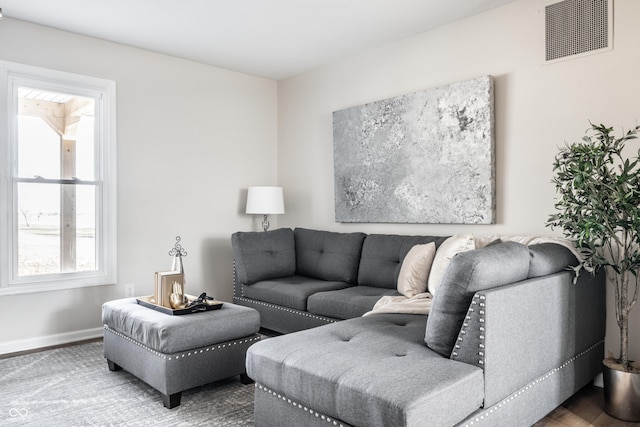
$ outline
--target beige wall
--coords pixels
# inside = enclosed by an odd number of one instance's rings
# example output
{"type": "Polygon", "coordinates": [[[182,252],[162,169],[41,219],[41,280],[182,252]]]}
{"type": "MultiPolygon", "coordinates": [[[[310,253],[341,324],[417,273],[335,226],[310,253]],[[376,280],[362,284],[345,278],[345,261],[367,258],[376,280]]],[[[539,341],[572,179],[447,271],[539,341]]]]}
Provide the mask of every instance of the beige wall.
{"type": "Polygon", "coordinates": [[[172,259],[167,253],[174,243],[175,236],[180,235],[188,255],[184,260],[188,291],[195,293],[203,291],[229,302],[232,296],[232,263],[230,235],[233,231],[252,229],[252,218],[242,213],[248,185],[276,185],[277,119],[277,82],[233,72],[5,18],[0,23],[0,59],[4,60],[115,80],[117,84],[118,196],[118,285],[24,295],[0,296],[0,353],[78,338],[101,332],[100,310],[103,302],[124,296],[124,284],[134,283],[137,295],[152,294],[153,272],[170,269],[172,259]]]}
{"type": "MultiPolygon", "coordinates": [[[[280,220],[280,226],[302,226],[341,231],[447,235],[461,232],[554,235],[544,224],[553,208],[555,192],[551,183],[553,159],[559,145],[580,139],[591,120],[613,126],[619,131],[636,125],[640,117],[640,27],[636,24],[640,11],[640,2],[633,0],[615,1],[614,51],[542,66],[542,1],[522,0],[477,16],[278,82],[278,130],[279,134],[278,181],[284,188],[288,211],[280,220]],[[361,224],[338,224],[334,219],[332,112],[348,107],[475,77],[487,74],[495,76],[497,224],[489,226],[361,224]]],[[[640,358],[640,308],[633,319],[632,357],[640,358]]],[[[608,324],[607,349],[617,354],[617,328],[610,317],[608,324]]]]}

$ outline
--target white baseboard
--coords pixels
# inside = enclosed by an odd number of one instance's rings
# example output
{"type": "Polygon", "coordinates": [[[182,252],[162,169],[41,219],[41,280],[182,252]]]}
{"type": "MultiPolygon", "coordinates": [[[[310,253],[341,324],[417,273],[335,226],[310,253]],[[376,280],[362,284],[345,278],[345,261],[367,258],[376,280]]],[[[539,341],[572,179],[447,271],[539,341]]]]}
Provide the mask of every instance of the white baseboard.
{"type": "Polygon", "coordinates": [[[0,355],[37,349],[52,346],[90,339],[98,338],[103,336],[103,327],[97,327],[99,328],[88,329],[64,333],[37,337],[0,343],[0,355]]]}

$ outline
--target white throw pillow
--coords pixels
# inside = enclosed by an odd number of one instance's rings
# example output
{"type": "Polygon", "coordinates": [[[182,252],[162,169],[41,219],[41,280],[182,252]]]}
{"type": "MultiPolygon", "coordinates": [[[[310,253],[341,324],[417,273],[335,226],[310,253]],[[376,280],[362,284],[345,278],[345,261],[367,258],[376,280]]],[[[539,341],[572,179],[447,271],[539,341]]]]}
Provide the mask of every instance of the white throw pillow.
{"type": "Polygon", "coordinates": [[[455,235],[450,237],[441,244],[436,253],[432,264],[428,280],[428,291],[435,296],[437,289],[444,274],[449,264],[451,259],[455,254],[469,250],[475,249],[475,242],[472,234],[466,235],[455,235]]]}
{"type": "Polygon", "coordinates": [[[426,291],[427,287],[427,281],[432,263],[434,259],[436,251],[435,243],[431,243],[415,245],[409,250],[402,263],[399,274],[397,284],[397,289],[399,293],[409,298],[426,291]]]}

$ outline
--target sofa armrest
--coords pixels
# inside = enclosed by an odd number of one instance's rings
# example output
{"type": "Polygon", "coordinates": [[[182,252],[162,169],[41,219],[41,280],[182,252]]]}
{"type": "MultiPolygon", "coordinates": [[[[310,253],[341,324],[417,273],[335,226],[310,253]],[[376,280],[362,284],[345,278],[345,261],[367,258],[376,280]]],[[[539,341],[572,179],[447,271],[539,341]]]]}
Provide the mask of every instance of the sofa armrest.
{"type": "Polygon", "coordinates": [[[605,295],[604,272],[594,277],[584,273],[577,283],[573,284],[573,272],[566,271],[546,276],[530,279],[503,287],[477,292],[474,296],[451,357],[450,358],[483,367],[485,378],[485,407],[491,406],[522,387],[569,362],[581,354],[603,342],[605,334],[605,295]]]}

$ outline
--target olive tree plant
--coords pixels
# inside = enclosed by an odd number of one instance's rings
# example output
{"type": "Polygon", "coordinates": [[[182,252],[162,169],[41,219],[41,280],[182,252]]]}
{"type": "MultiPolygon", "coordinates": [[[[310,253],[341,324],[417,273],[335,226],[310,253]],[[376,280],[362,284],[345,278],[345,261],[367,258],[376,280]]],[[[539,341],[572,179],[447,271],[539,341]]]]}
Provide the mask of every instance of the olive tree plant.
{"type": "Polygon", "coordinates": [[[618,138],[612,134],[613,128],[592,124],[580,143],[566,144],[561,148],[555,158],[553,183],[559,196],[555,202],[556,213],[550,215],[547,226],[561,228],[565,237],[574,240],[583,258],[575,269],[576,280],[582,270],[595,273],[603,267],[606,271],[607,283],[613,287],[616,320],[620,331],[620,355],[614,362],[621,364],[617,369],[628,371],[634,370],[628,355],[629,314],[637,303],[639,290],[638,273],[640,262],[640,150],[630,157],[624,143],[637,138],[638,126],[628,131],[618,138]]]}

